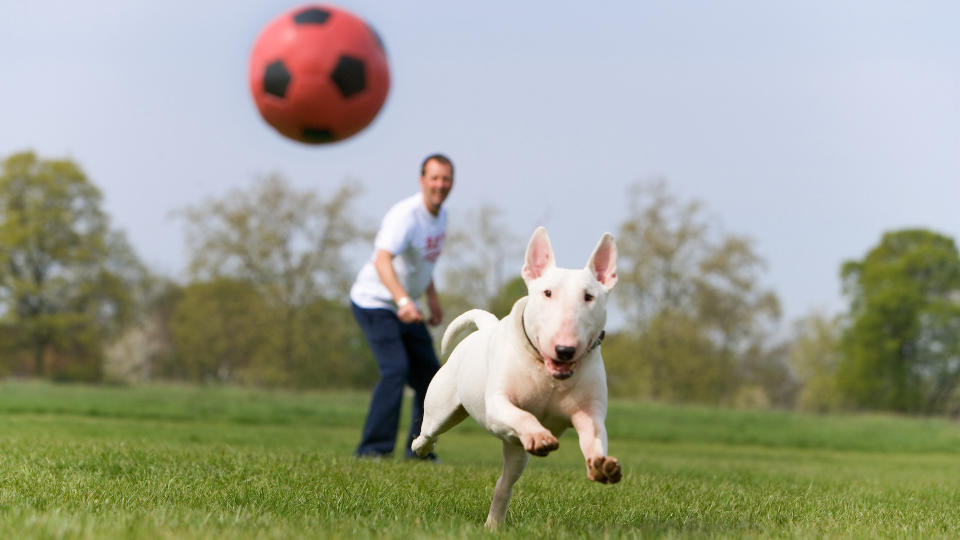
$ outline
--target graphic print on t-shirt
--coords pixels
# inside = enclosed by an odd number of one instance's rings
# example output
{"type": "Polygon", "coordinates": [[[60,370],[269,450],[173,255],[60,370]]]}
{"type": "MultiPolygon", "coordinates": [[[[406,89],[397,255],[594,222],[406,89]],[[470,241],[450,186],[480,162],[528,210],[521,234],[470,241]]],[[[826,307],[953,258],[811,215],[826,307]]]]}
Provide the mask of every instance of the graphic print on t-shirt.
{"type": "Polygon", "coordinates": [[[427,237],[426,240],[424,255],[424,259],[434,264],[440,255],[442,250],[442,244],[445,237],[445,232],[438,235],[427,237]]]}

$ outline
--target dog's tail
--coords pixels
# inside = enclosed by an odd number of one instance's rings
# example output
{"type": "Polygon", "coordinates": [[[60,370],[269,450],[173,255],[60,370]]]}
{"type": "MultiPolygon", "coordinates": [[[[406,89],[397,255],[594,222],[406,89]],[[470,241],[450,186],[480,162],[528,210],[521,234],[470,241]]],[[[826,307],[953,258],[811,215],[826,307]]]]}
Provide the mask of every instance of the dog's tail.
{"type": "Polygon", "coordinates": [[[460,340],[475,329],[481,330],[490,326],[497,324],[498,320],[492,313],[479,309],[472,309],[462,314],[453,320],[448,326],[444,333],[441,343],[441,355],[447,355],[460,340]]]}

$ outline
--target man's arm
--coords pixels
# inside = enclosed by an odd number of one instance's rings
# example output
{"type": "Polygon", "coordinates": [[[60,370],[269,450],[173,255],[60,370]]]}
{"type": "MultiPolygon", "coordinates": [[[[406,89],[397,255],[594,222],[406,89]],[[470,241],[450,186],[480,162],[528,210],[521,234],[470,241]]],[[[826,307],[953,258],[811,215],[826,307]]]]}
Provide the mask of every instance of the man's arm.
{"type": "Polygon", "coordinates": [[[377,249],[374,259],[374,266],[381,281],[389,291],[398,307],[397,314],[398,318],[403,322],[408,323],[417,322],[422,320],[422,316],[414,303],[405,290],[397,277],[392,263],[394,255],[387,250],[377,249]]]}

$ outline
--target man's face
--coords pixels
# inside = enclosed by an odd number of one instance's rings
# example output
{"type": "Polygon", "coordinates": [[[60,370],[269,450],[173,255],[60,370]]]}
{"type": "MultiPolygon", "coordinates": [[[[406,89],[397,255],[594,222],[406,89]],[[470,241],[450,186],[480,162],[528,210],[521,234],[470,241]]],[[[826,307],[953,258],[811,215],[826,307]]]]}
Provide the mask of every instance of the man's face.
{"type": "Polygon", "coordinates": [[[425,205],[432,214],[436,215],[452,188],[453,180],[451,167],[435,160],[431,160],[426,163],[424,170],[424,174],[420,177],[420,183],[425,205]]]}

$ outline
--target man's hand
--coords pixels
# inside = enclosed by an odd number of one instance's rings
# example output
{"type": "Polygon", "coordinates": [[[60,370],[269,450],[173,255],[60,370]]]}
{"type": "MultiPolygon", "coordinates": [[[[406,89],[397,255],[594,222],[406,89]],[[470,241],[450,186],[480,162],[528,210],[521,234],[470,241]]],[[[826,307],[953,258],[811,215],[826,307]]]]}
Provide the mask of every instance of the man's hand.
{"type": "Polygon", "coordinates": [[[413,301],[409,301],[397,309],[397,316],[401,322],[406,323],[422,322],[422,316],[416,305],[413,301]]]}
{"type": "Polygon", "coordinates": [[[391,293],[397,304],[397,316],[400,321],[404,323],[412,323],[421,322],[423,318],[415,303],[408,295],[398,280],[392,262],[394,255],[386,250],[380,249],[375,253],[374,265],[381,281],[391,293]]]}
{"type": "Polygon", "coordinates": [[[438,298],[436,294],[429,294],[427,297],[431,315],[427,322],[431,326],[438,326],[443,320],[443,311],[438,298]]]}

